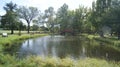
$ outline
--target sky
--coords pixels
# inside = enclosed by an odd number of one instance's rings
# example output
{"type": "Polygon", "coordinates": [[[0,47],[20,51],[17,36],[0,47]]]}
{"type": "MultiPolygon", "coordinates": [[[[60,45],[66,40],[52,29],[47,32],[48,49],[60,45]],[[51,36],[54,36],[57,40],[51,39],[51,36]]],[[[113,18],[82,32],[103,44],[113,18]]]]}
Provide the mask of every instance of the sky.
{"type": "Polygon", "coordinates": [[[27,7],[31,6],[36,7],[40,10],[42,11],[40,12],[45,12],[43,11],[49,7],[54,7],[54,9],[56,12],[58,8],[59,8],[65,3],[68,5],[70,10],[75,10],[73,9],[79,8],[80,5],[82,5],[86,7],[91,7],[92,6],[92,2],[96,0],[1,0],[0,1],[0,15],[4,15],[5,13],[5,9],[4,11],[3,6],[5,6],[5,4],[10,2],[11,1],[14,3],[15,3],[19,6],[27,6],[27,7]]]}

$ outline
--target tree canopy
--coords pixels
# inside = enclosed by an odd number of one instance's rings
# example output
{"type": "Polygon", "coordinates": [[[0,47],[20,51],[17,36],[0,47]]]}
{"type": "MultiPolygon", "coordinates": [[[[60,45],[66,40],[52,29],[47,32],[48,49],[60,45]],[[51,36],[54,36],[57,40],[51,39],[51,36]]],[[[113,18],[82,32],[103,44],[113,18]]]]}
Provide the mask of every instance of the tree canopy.
{"type": "Polygon", "coordinates": [[[17,12],[20,18],[24,19],[27,23],[28,25],[28,34],[30,30],[30,24],[31,22],[39,13],[38,9],[34,7],[30,7],[28,8],[24,6],[20,7],[19,8],[17,11],[17,12]]]}
{"type": "Polygon", "coordinates": [[[120,18],[119,20],[120,14],[120,1],[118,0],[97,0],[92,3],[92,8],[85,7],[81,5],[76,9],[74,10],[70,10],[68,5],[66,4],[64,4],[56,11],[55,12],[53,7],[51,7],[47,8],[43,13],[39,11],[36,7],[29,7],[21,6],[17,8],[16,9],[17,5],[12,3],[13,2],[7,3],[4,7],[6,13],[1,19],[1,23],[2,27],[11,29],[12,31],[16,25],[17,26],[16,20],[18,23],[19,21],[19,19],[23,19],[27,22],[28,26],[27,29],[29,34],[30,27],[30,23],[34,22],[32,23],[34,23],[33,29],[37,28],[36,25],[40,28],[44,27],[45,28],[49,30],[49,32],[54,33],[52,32],[59,33],[63,33],[64,31],[64,35],[67,31],[68,32],[76,34],[85,33],[95,34],[96,33],[101,35],[99,36],[104,36],[104,33],[103,28],[110,28],[111,30],[110,34],[120,34],[120,30],[119,32],[120,26],[120,18]],[[54,31],[57,30],[57,32],[54,31]]]}

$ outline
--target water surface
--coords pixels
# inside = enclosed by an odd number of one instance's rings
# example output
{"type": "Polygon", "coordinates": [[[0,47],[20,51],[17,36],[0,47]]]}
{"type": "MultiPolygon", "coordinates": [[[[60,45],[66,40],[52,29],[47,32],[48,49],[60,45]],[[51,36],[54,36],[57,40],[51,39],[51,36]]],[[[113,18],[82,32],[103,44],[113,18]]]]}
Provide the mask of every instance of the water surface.
{"type": "Polygon", "coordinates": [[[82,59],[88,57],[95,58],[99,58],[109,60],[114,60],[119,61],[120,59],[120,51],[116,49],[115,49],[107,44],[100,42],[94,41],[96,40],[91,40],[78,36],[46,36],[44,37],[37,38],[35,39],[31,39],[24,41],[21,45],[21,46],[18,51],[19,55],[19,57],[23,57],[32,55],[36,55],[44,57],[49,56],[62,58],[69,57],[74,59],[78,59],[78,58],[82,59]]]}

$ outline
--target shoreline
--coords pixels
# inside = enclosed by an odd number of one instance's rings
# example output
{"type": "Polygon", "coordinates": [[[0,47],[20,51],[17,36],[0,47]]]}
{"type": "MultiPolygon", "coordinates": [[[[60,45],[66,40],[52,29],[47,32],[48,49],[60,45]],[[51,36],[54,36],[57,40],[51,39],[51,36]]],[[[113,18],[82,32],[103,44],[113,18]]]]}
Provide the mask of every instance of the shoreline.
{"type": "Polygon", "coordinates": [[[83,34],[81,35],[89,39],[94,39],[94,40],[106,43],[110,44],[112,46],[117,47],[115,48],[120,48],[120,40],[117,39],[117,38],[113,36],[111,37],[112,36],[108,37],[103,37],[105,38],[100,37],[97,35],[85,34],[83,34]]]}

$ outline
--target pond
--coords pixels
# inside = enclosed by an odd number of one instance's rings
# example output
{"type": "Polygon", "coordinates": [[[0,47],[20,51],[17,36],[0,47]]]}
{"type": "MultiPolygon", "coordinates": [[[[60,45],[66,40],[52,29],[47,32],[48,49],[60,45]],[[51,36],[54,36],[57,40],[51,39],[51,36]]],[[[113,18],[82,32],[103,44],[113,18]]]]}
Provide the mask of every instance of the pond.
{"type": "Polygon", "coordinates": [[[75,59],[83,59],[87,57],[93,58],[97,58],[109,60],[120,61],[120,51],[112,47],[107,44],[93,40],[90,40],[80,36],[61,36],[57,35],[59,36],[48,36],[32,39],[31,39],[24,41],[18,49],[18,56],[20,57],[24,57],[32,55],[38,55],[36,56],[46,57],[48,56],[53,57],[57,57],[62,58],[69,57],[75,59]]]}

